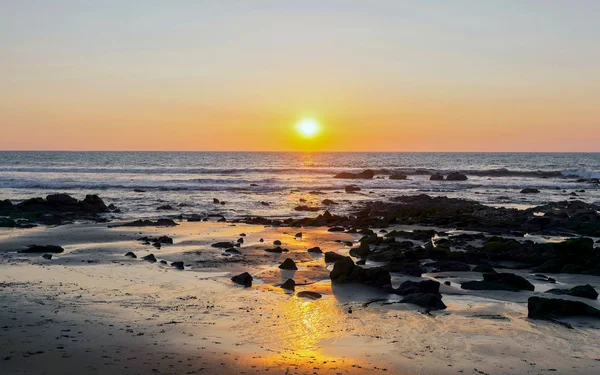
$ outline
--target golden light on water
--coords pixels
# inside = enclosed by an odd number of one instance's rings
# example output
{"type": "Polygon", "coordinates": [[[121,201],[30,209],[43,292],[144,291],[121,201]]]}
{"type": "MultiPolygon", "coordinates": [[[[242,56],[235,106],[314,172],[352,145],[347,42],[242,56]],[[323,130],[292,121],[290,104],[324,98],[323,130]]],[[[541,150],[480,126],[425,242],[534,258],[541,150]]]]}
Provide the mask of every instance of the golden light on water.
{"type": "Polygon", "coordinates": [[[319,123],[314,119],[310,118],[306,118],[298,122],[296,126],[301,135],[305,137],[312,137],[316,135],[319,131],[320,127],[319,123]]]}

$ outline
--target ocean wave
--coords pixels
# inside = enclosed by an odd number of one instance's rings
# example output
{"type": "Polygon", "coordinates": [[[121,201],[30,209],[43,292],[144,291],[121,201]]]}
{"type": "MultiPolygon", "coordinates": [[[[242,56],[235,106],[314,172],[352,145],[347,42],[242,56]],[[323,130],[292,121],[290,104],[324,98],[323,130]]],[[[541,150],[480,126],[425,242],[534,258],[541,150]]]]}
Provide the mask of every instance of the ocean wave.
{"type": "Polygon", "coordinates": [[[600,179],[600,172],[596,171],[583,170],[579,169],[581,170],[568,170],[562,171],[562,175],[565,177],[584,179],[600,179]]]}

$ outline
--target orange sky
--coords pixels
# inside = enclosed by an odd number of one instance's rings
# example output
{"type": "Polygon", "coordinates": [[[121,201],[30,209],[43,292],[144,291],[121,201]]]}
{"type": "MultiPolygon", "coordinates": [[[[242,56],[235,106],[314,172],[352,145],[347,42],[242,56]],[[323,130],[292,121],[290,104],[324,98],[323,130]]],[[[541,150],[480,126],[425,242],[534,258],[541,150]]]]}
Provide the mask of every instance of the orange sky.
{"type": "Polygon", "coordinates": [[[411,2],[383,1],[367,9],[362,2],[346,1],[323,5],[310,1],[294,5],[265,0],[253,5],[227,1],[211,4],[149,2],[146,6],[108,1],[97,5],[59,4],[1,3],[0,9],[0,149],[87,150],[223,150],[452,151],[600,151],[600,32],[594,26],[600,7],[596,1],[568,5],[553,1],[535,3],[458,1],[452,4],[422,5],[411,2]],[[322,125],[319,135],[310,139],[300,137],[294,125],[305,116],[316,118],[322,125]]]}

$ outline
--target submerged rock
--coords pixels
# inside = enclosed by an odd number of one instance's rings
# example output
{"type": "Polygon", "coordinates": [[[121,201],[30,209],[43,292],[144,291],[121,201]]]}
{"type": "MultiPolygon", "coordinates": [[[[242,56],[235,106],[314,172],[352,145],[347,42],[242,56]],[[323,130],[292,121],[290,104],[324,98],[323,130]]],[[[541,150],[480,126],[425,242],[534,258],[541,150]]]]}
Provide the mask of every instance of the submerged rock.
{"type": "Polygon", "coordinates": [[[295,263],[291,258],[287,258],[281,263],[279,267],[280,269],[289,270],[298,270],[298,269],[295,263]]]}
{"type": "Polygon", "coordinates": [[[598,298],[598,294],[594,288],[591,285],[588,284],[576,286],[570,289],[551,289],[546,292],[547,293],[555,294],[560,295],[568,295],[576,297],[585,298],[596,300],[598,298]]]}
{"type": "Polygon", "coordinates": [[[407,179],[407,175],[403,174],[393,174],[389,176],[390,181],[391,180],[405,180],[407,179]]]}
{"type": "Polygon", "coordinates": [[[61,246],[51,245],[29,245],[26,249],[20,250],[19,253],[60,253],[64,252],[64,250],[61,246]]]}
{"type": "Polygon", "coordinates": [[[347,185],[349,186],[345,186],[345,189],[344,187],[346,193],[351,193],[361,191],[361,188],[359,186],[355,185],[347,185]]]}
{"type": "Polygon", "coordinates": [[[431,175],[430,180],[435,181],[439,181],[444,180],[444,176],[442,174],[438,173],[435,173],[431,175]]]}
{"type": "Polygon", "coordinates": [[[234,276],[230,279],[235,283],[241,285],[245,287],[251,287],[252,285],[253,278],[252,277],[248,272],[244,272],[244,273],[234,276]]]}
{"type": "Polygon", "coordinates": [[[372,179],[376,173],[372,170],[368,169],[369,170],[364,170],[363,172],[357,173],[344,172],[336,174],[333,178],[346,179],[372,179]]]}
{"type": "Polygon", "coordinates": [[[219,242],[211,244],[211,247],[220,248],[230,248],[234,247],[234,243],[230,242],[219,242]]]}
{"type": "Polygon", "coordinates": [[[324,205],[328,206],[329,205],[337,205],[339,204],[330,199],[324,199],[321,203],[324,205]]]}

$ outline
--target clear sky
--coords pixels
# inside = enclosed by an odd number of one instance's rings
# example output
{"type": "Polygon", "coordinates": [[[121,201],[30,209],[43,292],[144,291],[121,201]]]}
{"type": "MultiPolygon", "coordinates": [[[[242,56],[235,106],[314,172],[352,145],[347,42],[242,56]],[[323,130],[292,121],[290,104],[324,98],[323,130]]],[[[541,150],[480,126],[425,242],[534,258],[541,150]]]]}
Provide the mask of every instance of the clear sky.
{"type": "Polygon", "coordinates": [[[57,1],[1,0],[0,5],[0,149],[115,150],[303,150],[380,151],[600,151],[600,1],[511,0],[383,1],[281,1],[150,1],[57,1]],[[321,123],[318,134],[303,138],[294,125],[307,116],[321,123]]]}

